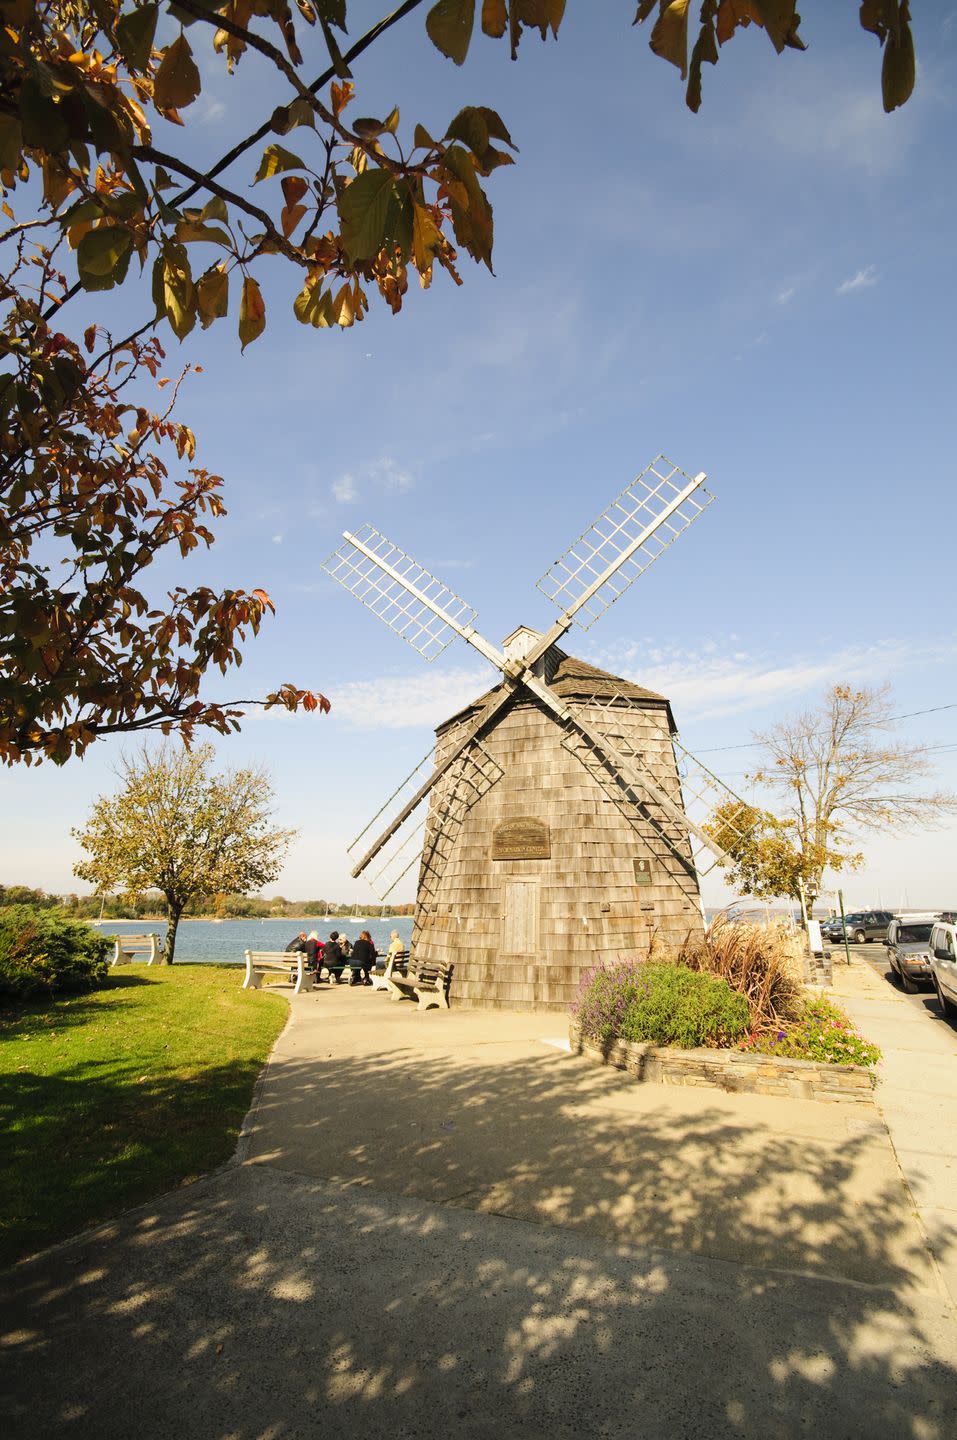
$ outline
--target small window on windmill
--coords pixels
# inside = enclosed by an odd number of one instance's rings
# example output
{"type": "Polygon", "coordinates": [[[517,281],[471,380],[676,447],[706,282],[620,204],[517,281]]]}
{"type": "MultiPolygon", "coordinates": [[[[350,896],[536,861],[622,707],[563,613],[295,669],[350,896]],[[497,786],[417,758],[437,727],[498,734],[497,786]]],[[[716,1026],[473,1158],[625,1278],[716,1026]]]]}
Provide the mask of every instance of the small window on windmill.
{"type": "Polygon", "coordinates": [[[503,953],[509,954],[536,955],[540,946],[539,904],[539,883],[537,879],[530,878],[505,881],[504,889],[504,903],[502,945],[503,953]]]}

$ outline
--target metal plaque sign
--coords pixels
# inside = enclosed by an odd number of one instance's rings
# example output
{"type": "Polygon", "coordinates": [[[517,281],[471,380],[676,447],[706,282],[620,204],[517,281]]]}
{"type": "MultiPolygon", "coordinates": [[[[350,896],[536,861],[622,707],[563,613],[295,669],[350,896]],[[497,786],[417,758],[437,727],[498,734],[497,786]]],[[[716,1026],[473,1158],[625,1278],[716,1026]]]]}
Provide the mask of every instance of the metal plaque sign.
{"type": "Polygon", "coordinates": [[[652,872],[650,862],[644,859],[634,859],[635,882],[637,886],[650,886],[652,883],[652,872]]]}
{"type": "Polygon", "coordinates": [[[492,833],[492,847],[491,854],[493,860],[536,859],[550,859],[550,831],[547,824],[532,817],[519,817],[499,822],[494,827],[492,833]]]}

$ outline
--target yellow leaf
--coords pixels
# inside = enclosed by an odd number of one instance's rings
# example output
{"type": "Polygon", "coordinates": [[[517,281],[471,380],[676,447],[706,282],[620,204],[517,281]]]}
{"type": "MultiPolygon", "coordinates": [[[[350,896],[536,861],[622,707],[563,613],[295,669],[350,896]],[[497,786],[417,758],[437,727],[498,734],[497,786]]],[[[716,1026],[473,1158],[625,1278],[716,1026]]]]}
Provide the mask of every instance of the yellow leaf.
{"type": "Polygon", "coordinates": [[[882,85],[883,107],[887,114],[906,103],[914,88],[916,67],[913,37],[909,23],[905,20],[900,27],[898,37],[889,34],[884,49],[882,69],[882,85]]]}
{"type": "Polygon", "coordinates": [[[416,268],[422,273],[430,271],[435,253],[442,248],[443,238],[428,209],[416,203],[413,208],[413,258],[416,268]]]}
{"type": "MultiPolygon", "coordinates": [[[[777,52],[782,52],[796,28],[799,18],[795,14],[795,0],[749,0],[749,10],[756,23],[763,25],[777,52]]],[[[796,48],[803,48],[802,43],[796,48]]]]}
{"type": "Polygon", "coordinates": [[[281,187],[286,205],[291,207],[301,201],[308,189],[308,183],[300,177],[294,176],[286,176],[281,182],[281,187]]]}
{"type": "Polygon", "coordinates": [[[485,34],[493,38],[499,38],[504,34],[507,24],[507,10],[505,0],[483,0],[481,20],[482,29],[485,34]]]}
{"type": "Polygon", "coordinates": [[[435,47],[458,65],[463,65],[469,48],[474,22],[475,0],[438,0],[426,17],[426,30],[435,47]]]}
{"type": "Polygon", "coordinates": [[[284,237],[288,239],[307,212],[307,207],[301,204],[293,204],[283,208],[281,212],[281,224],[284,237]]]}
{"type": "Polygon", "coordinates": [[[192,103],[200,93],[201,83],[199,72],[193,60],[191,48],[185,36],[181,35],[166,50],[162,61],[154,79],[153,95],[155,104],[161,109],[177,109],[185,107],[192,103]]]}
{"type": "Polygon", "coordinates": [[[331,292],[321,290],[322,275],[317,272],[308,277],[302,290],[294,303],[294,312],[298,320],[304,324],[310,324],[316,328],[327,328],[334,323],[331,292]]]}
{"type": "Polygon", "coordinates": [[[244,279],[240,308],[239,325],[239,334],[242,349],[257,338],[265,328],[265,308],[260,289],[256,280],[247,275],[244,279]]]}
{"type": "Polygon", "coordinates": [[[228,274],[224,265],[217,265],[203,274],[197,283],[196,289],[198,309],[202,326],[205,330],[216,319],[226,315],[228,308],[228,274]]]}
{"type": "Polygon", "coordinates": [[[333,82],[331,88],[332,106],[334,114],[338,117],[354,96],[354,84],[350,81],[346,81],[341,84],[333,82]]]}
{"type": "Polygon", "coordinates": [[[332,302],[334,322],[343,328],[350,328],[354,322],[354,305],[352,293],[347,283],[341,289],[339,293],[332,302]]]}
{"type": "Polygon", "coordinates": [[[683,80],[687,75],[687,36],[689,0],[673,0],[660,16],[653,29],[650,41],[650,47],[655,54],[678,67],[683,80]]]}

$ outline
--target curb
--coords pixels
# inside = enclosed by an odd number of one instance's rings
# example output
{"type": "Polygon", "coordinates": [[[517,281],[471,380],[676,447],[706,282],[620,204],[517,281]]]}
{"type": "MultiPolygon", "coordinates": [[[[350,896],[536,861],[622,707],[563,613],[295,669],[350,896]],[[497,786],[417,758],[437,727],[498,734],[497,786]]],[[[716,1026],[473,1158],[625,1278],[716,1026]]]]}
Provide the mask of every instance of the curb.
{"type": "Polygon", "coordinates": [[[254,1130],[254,1122],[262,1101],[271,1064],[279,1046],[293,1025],[295,1008],[289,996],[282,996],[289,1003],[286,1022],[273,1044],[255,1084],[250,1104],[241,1125],[235,1149],[232,1155],[225,1163],[225,1168],[246,1164],[254,1130]]]}

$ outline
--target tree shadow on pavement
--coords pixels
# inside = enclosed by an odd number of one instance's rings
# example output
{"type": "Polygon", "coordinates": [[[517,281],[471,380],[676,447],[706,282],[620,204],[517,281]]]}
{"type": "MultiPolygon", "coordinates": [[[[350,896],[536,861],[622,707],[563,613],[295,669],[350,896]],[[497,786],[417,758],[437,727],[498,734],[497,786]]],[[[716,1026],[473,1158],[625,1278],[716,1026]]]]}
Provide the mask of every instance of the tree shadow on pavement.
{"type": "Polygon", "coordinates": [[[6,1434],[42,1437],[178,1436],[196,1440],[283,1440],[297,1436],[573,1436],[897,1437],[944,1440],[957,1406],[953,1317],[927,1282],[926,1255],[890,1170],[862,1204],[854,1187],[858,1167],[874,1181],[867,1148],[887,1143],[864,1128],[829,1146],[778,1132],[714,1098],[658,1097],[635,1110],[625,1081],[562,1056],[504,1058],[492,1048],[466,1057],[415,1050],[274,1064],[247,1137],[252,1163],[228,1168],[4,1275],[0,1353],[8,1365],[6,1434]]]}

